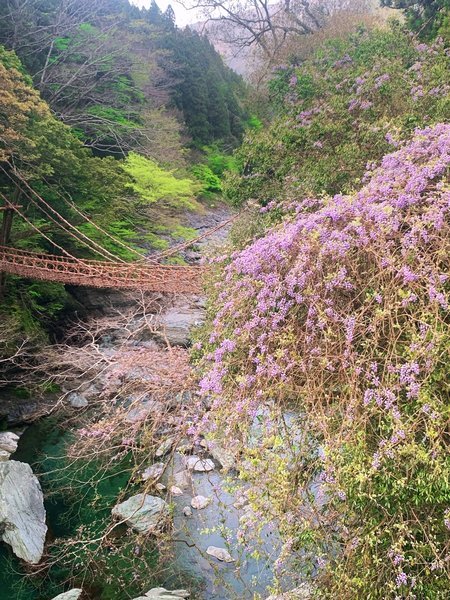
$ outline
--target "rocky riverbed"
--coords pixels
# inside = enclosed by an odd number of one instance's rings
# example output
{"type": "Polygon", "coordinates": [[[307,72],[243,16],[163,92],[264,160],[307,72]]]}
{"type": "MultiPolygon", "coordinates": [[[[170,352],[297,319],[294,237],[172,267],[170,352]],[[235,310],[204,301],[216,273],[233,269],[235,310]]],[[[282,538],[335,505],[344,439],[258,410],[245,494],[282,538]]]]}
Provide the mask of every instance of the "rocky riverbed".
{"type": "MultiPolygon", "coordinates": [[[[238,459],[216,443],[191,438],[186,432],[196,412],[207,409],[197,397],[186,351],[192,332],[204,319],[204,298],[192,295],[171,298],[154,295],[140,297],[87,290],[83,294],[84,303],[95,317],[89,325],[78,325],[73,334],[76,343],[65,344],[51,350],[45,360],[54,364],[54,378],[62,392],[41,404],[31,400],[9,414],[10,424],[26,421],[45,408],[58,409],[77,430],[75,443],[69,446],[71,452],[106,452],[111,447],[119,458],[132,453],[140,456],[140,462],[130,471],[131,477],[111,505],[106,523],[110,533],[125,527],[129,536],[136,536],[134,552],[139,556],[143,544],[151,544],[163,534],[167,562],[159,579],[167,588],[143,589],[138,600],[180,598],[211,600],[267,598],[280,545],[275,526],[265,528],[258,541],[249,542],[238,535],[240,522],[251,518],[244,488],[235,479],[238,459]],[[142,458],[136,448],[150,433],[155,442],[149,455],[142,458]],[[191,589],[175,589],[179,581],[192,581],[191,589]]],[[[12,432],[0,433],[0,530],[3,539],[20,559],[30,564],[38,563],[42,557],[47,529],[40,483],[28,464],[13,459],[20,438],[12,432]]],[[[88,598],[107,598],[89,586],[84,589],[77,587],[57,596],[58,600],[77,600],[85,592],[88,598]]],[[[187,252],[188,260],[197,261],[202,252],[223,241],[226,231],[220,230],[207,245],[187,252]]],[[[215,224],[229,215],[221,208],[198,227],[200,231],[215,224]]],[[[288,598],[307,598],[309,591],[298,587],[288,598]]],[[[131,598],[129,591],[124,589],[112,598],[131,598]]]]}

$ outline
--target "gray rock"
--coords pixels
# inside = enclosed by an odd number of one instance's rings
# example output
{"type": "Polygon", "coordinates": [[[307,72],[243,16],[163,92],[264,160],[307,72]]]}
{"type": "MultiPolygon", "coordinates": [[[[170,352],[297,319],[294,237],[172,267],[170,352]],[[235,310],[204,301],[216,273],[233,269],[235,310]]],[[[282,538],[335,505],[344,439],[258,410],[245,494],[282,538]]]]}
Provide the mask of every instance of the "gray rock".
{"type": "Polygon", "coordinates": [[[18,435],[12,432],[0,432],[0,450],[6,451],[10,454],[14,453],[17,449],[18,445],[19,437],[18,435]]]}
{"type": "Polygon", "coordinates": [[[60,594],[54,598],[52,599],[55,600],[78,600],[78,599],[82,593],[82,589],[75,588],[67,592],[60,594]]]}
{"type": "Polygon", "coordinates": [[[224,448],[216,442],[212,441],[209,441],[207,447],[209,452],[213,457],[213,458],[219,462],[223,469],[223,470],[227,471],[235,467],[236,460],[235,459],[235,455],[230,451],[224,448]]]}
{"type": "Polygon", "coordinates": [[[309,584],[303,583],[299,587],[287,592],[283,593],[279,595],[273,595],[269,596],[266,600],[309,600],[313,598],[314,587],[309,584]]]}
{"type": "Polygon", "coordinates": [[[88,406],[89,402],[88,401],[84,395],[77,392],[72,392],[67,396],[67,400],[72,407],[75,408],[83,408],[87,406],[88,406]]]}
{"type": "Polygon", "coordinates": [[[132,424],[137,423],[144,420],[153,412],[161,408],[160,404],[154,400],[144,400],[139,404],[131,409],[128,413],[125,419],[126,422],[132,424]]]}
{"type": "Polygon", "coordinates": [[[192,481],[191,479],[191,475],[189,470],[182,470],[174,474],[172,479],[174,485],[182,489],[185,489],[190,487],[192,481]]]}
{"type": "Polygon", "coordinates": [[[112,515],[124,521],[132,528],[141,533],[154,533],[161,529],[168,519],[169,513],[169,506],[165,501],[158,497],[140,493],[117,505],[112,510],[112,515]]]}
{"type": "Polygon", "coordinates": [[[169,591],[161,587],[153,588],[146,593],[145,595],[135,599],[136,600],[177,600],[189,598],[190,594],[187,590],[181,589],[177,590],[169,591]]]}
{"type": "Polygon", "coordinates": [[[93,400],[97,398],[100,394],[100,389],[94,383],[90,383],[87,387],[82,389],[82,393],[84,397],[88,400],[93,400]]]}
{"type": "Polygon", "coordinates": [[[177,438],[173,437],[169,437],[161,443],[155,453],[155,456],[159,458],[165,456],[172,448],[177,438]]]}
{"type": "Polygon", "coordinates": [[[142,474],[142,480],[146,481],[149,480],[155,480],[160,478],[165,469],[165,463],[158,462],[145,469],[142,474]]]}
{"type": "Polygon", "coordinates": [[[205,508],[210,504],[211,500],[211,499],[201,495],[199,495],[192,498],[191,503],[192,508],[199,510],[205,508]]]}
{"type": "Polygon", "coordinates": [[[0,450],[0,462],[4,462],[8,461],[10,457],[10,453],[4,450],[0,450]]]}
{"type": "Polygon", "coordinates": [[[42,491],[38,480],[28,464],[15,461],[0,462],[0,523],[1,539],[12,547],[13,552],[20,558],[31,564],[37,564],[42,557],[47,529],[45,522],[45,512],[42,491]]]}
{"type": "Polygon", "coordinates": [[[204,459],[199,457],[194,454],[187,459],[186,463],[188,469],[198,472],[208,472],[214,470],[215,466],[213,461],[209,459],[204,459]]]}
{"type": "Polygon", "coordinates": [[[185,454],[191,453],[193,449],[193,444],[190,440],[186,438],[182,438],[177,445],[176,449],[178,453],[185,454]]]}
{"type": "Polygon", "coordinates": [[[159,324],[160,331],[159,336],[163,341],[167,340],[172,345],[187,346],[190,341],[190,334],[193,327],[200,325],[204,321],[205,313],[203,309],[185,304],[177,304],[171,308],[160,317],[159,324]]]}
{"type": "Polygon", "coordinates": [[[213,546],[209,546],[206,551],[207,554],[212,556],[219,560],[220,561],[229,563],[231,562],[235,562],[235,561],[230,554],[226,549],[213,546]]]}
{"type": "Polygon", "coordinates": [[[170,395],[168,399],[168,404],[172,408],[178,408],[192,404],[192,393],[186,389],[185,391],[176,393],[175,395],[170,395]]]}

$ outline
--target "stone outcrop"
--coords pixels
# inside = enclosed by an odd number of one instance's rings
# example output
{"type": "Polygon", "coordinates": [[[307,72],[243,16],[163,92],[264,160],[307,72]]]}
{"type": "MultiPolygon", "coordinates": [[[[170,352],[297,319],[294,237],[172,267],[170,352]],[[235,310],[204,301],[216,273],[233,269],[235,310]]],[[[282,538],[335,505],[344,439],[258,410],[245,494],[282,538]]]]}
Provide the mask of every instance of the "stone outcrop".
{"type": "Polygon", "coordinates": [[[226,549],[213,546],[209,546],[206,551],[208,555],[212,556],[222,562],[228,562],[226,563],[235,562],[235,560],[226,549]]]}
{"type": "Polygon", "coordinates": [[[219,462],[223,470],[227,471],[235,468],[236,462],[236,458],[234,454],[216,442],[210,440],[207,444],[207,450],[213,457],[217,462],[219,462]]]}
{"type": "Polygon", "coordinates": [[[0,462],[4,462],[8,461],[10,457],[10,453],[4,450],[0,450],[0,462]]]}
{"type": "Polygon", "coordinates": [[[299,586],[299,587],[287,592],[277,595],[272,595],[265,600],[308,600],[312,599],[314,590],[312,586],[306,583],[299,586]]]}
{"type": "Polygon", "coordinates": [[[0,432],[0,450],[8,452],[9,454],[13,454],[17,450],[18,444],[19,439],[20,439],[18,435],[12,432],[0,432]]]}
{"type": "Polygon", "coordinates": [[[169,514],[169,506],[165,501],[158,497],[140,493],[117,505],[112,510],[112,515],[124,521],[131,527],[140,533],[155,533],[161,529],[167,521],[169,514]]]}
{"type": "Polygon", "coordinates": [[[204,322],[205,312],[202,307],[193,305],[181,300],[176,302],[174,306],[168,310],[161,316],[158,324],[160,333],[158,334],[165,342],[166,340],[172,345],[186,346],[189,345],[192,328],[201,324],[204,322]]]}
{"type": "Polygon", "coordinates": [[[169,591],[161,587],[153,588],[146,593],[145,596],[141,596],[133,600],[177,600],[189,598],[190,594],[187,590],[181,589],[177,590],[169,591]]]}
{"type": "Polygon", "coordinates": [[[82,593],[82,589],[75,588],[59,595],[52,599],[55,600],[78,600],[82,593]]]}
{"type": "Polygon", "coordinates": [[[31,564],[37,564],[42,557],[47,529],[45,521],[45,512],[42,491],[38,480],[29,465],[18,461],[9,461],[0,463],[0,535],[2,540],[11,546],[13,551],[18,557],[31,564]]]}

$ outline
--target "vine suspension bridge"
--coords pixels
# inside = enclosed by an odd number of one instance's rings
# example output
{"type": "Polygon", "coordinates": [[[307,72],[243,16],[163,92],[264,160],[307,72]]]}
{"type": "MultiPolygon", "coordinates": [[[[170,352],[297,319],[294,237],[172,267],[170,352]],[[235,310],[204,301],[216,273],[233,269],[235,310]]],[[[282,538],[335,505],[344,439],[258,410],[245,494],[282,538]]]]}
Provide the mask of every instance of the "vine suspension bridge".
{"type": "Polygon", "coordinates": [[[66,200],[74,210],[93,226],[118,244],[140,257],[134,262],[126,262],[95,242],[70,223],[48,204],[22,179],[19,192],[35,205],[54,223],[77,241],[82,243],[92,251],[102,256],[106,260],[92,260],[76,258],[65,249],[52,240],[41,230],[34,225],[21,210],[19,205],[10,201],[0,192],[5,205],[0,208],[3,219],[0,235],[0,273],[6,273],[28,278],[43,280],[78,286],[173,293],[198,293],[201,289],[204,266],[160,264],[160,260],[172,255],[206,237],[230,223],[235,217],[221,223],[194,239],[161,253],[145,258],[137,251],[103,230],[73,205],[66,200]],[[4,232],[15,213],[26,221],[29,226],[51,243],[60,254],[49,254],[33,252],[14,248],[6,244],[7,236],[4,232]]]}
{"type": "Polygon", "coordinates": [[[0,247],[0,271],[25,277],[79,286],[165,292],[172,293],[195,293],[201,290],[201,281],[202,267],[173,265],[111,262],[91,260],[83,260],[72,257],[50,255],[24,251],[6,247],[0,247]]]}

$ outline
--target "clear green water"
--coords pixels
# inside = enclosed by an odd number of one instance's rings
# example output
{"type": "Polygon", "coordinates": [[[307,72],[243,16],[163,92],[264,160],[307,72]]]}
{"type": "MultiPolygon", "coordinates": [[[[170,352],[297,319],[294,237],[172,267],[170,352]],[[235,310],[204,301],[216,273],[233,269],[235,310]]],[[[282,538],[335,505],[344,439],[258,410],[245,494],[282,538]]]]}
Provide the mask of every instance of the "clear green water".
{"type": "Polygon", "coordinates": [[[12,458],[30,464],[38,475],[46,498],[47,523],[49,527],[48,537],[50,557],[56,559],[54,565],[42,573],[33,576],[22,563],[14,557],[9,548],[0,543],[0,600],[48,600],[72,587],[83,587],[92,600],[122,600],[135,597],[156,582],[152,567],[156,562],[156,551],[148,541],[141,546],[137,546],[135,537],[127,528],[117,529],[103,542],[98,541],[110,521],[111,510],[122,490],[128,487],[130,494],[134,488],[129,483],[132,465],[130,456],[123,457],[106,468],[97,461],[70,463],[66,457],[66,448],[73,435],[64,430],[55,419],[48,418],[31,425],[22,436],[18,450],[12,458]],[[95,541],[84,545],[74,545],[70,554],[60,555],[61,545],[54,543],[56,539],[73,539],[78,535],[79,539],[95,541]]]}

